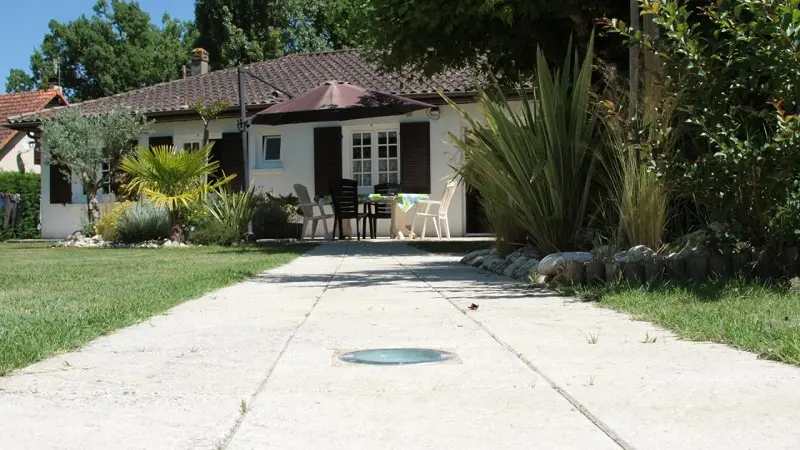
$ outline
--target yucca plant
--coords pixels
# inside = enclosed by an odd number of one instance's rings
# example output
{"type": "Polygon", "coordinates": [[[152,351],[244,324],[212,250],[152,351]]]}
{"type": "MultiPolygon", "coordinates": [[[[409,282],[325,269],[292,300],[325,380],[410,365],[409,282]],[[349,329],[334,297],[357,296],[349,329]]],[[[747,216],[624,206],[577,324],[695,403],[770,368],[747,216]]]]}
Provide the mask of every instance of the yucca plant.
{"type": "Polygon", "coordinates": [[[511,219],[526,232],[530,240],[543,252],[571,250],[578,246],[592,217],[590,196],[597,193],[590,189],[595,182],[596,154],[591,142],[595,132],[595,116],[590,109],[590,86],[592,67],[593,38],[582,61],[569,49],[562,71],[551,71],[542,52],[537,52],[537,70],[533,93],[529,94],[523,86],[518,89],[521,106],[509,101],[501,86],[496,81],[491,93],[478,86],[479,117],[473,117],[447,98],[448,103],[458,111],[471,128],[466,138],[451,136],[453,143],[464,152],[464,162],[458,171],[468,184],[478,189],[494,210],[503,212],[504,220],[511,219]]]}
{"type": "Polygon", "coordinates": [[[172,239],[178,241],[183,240],[183,219],[191,203],[206,196],[210,192],[229,182],[236,175],[232,175],[210,182],[209,177],[215,173],[219,166],[218,162],[209,160],[213,142],[197,150],[179,152],[172,146],[162,146],[150,148],[140,147],[136,155],[127,157],[123,160],[122,169],[130,175],[132,180],[125,187],[136,195],[144,195],[149,202],[168,211],[170,215],[172,226],[172,239]]]}
{"type": "Polygon", "coordinates": [[[241,192],[233,192],[228,185],[215,189],[215,194],[207,200],[206,206],[210,215],[213,220],[230,229],[236,231],[240,237],[243,237],[247,231],[248,225],[252,220],[259,206],[258,198],[252,185],[248,190],[241,192]]]}

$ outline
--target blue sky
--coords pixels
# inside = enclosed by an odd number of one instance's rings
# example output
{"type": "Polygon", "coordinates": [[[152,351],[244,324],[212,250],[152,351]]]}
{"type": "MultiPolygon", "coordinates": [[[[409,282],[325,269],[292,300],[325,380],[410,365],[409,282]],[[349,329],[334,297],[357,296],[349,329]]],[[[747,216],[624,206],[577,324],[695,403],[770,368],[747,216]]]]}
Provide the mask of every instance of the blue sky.
{"type": "MultiPolygon", "coordinates": [[[[0,92],[4,92],[6,78],[11,68],[21,68],[29,71],[29,61],[34,49],[40,45],[44,36],[49,31],[48,24],[52,18],[62,22],[73,20],[83,14],[89,16],[93,13],[92,9],[97,0],[0,0],[0,9],[5,19],[0,31],[0,92]]],[[[171,16],[186,20],[193,20],[194,0],[139,0],[138,2],[151,16],[154,23],[160,24],[163,13],[167,12],[171,16]]]]}

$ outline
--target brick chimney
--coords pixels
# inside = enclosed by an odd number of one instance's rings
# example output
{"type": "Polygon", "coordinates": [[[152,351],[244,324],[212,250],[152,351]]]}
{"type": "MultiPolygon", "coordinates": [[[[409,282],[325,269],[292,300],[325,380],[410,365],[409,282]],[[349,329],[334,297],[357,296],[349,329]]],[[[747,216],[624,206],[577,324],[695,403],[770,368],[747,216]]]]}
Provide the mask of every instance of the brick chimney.
{"type": "Polygon", "coordinates": [[[205,49],[201,48],[196,48],[192,50],[190,60],[191,76],[195,76],[205,74],[209,72],[209,57],[208,53],[205,49]]]}
{"type": "Polygon", "coordinates": [[[48,90],[56,90],[61,91],[61,87],[59,81],[58,76],[54,75],[48,78],[47,87],[48,90]]]}

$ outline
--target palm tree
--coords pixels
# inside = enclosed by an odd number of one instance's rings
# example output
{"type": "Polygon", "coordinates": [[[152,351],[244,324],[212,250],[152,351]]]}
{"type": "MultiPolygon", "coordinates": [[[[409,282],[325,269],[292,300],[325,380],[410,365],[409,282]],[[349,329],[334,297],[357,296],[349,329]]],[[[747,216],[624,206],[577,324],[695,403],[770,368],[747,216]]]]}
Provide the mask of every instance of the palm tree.
{"type": "Polygon", "coordinates": [[[213,142],[197,150],[177,152],[173,146],[160,146],[151,148],[140,146],[136,156],[127,156],[122,163],[123,170],[130,175],[131,180],[126,186],[129,191],[136,195],[143,195],[156,206],[164,208],[170,213],[172,224],[172,240],[181,241],[183,237],[183,219],[190,204],[233,179],[235,174],[210,182],[209,178],[218,170],[219,162],[209,160],[213,142]]]}

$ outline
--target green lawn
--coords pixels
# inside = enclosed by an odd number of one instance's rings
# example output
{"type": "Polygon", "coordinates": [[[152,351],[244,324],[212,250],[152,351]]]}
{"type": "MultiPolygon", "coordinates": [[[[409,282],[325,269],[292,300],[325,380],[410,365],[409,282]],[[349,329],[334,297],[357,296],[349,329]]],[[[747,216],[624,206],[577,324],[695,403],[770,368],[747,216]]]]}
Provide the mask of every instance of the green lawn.
{"type": "Polygon", "coordinates": [[[800,295],[789,292],[788,286],[780,284],[738,280],[696,286],[665,286],[647,287],[609,286],[582,292],[583,296],[600,301],[601,305],[631,313],[634,317],[660,324],[686,339],[702,341],[714,341],[757,353],[761,357],[793,364],[800,365],[800,295]]]}
{"type": "Polygon", "coordinates": [[[0,243],[0,375],[42,359],[54,353],[78,347],[90,340],[119,328],[133,324],[207,292],[288,262],[309,249],[307,245],[278,245],[229,249],[209,247],[180,249],[70,249],[28,245],[0,243]]]}

